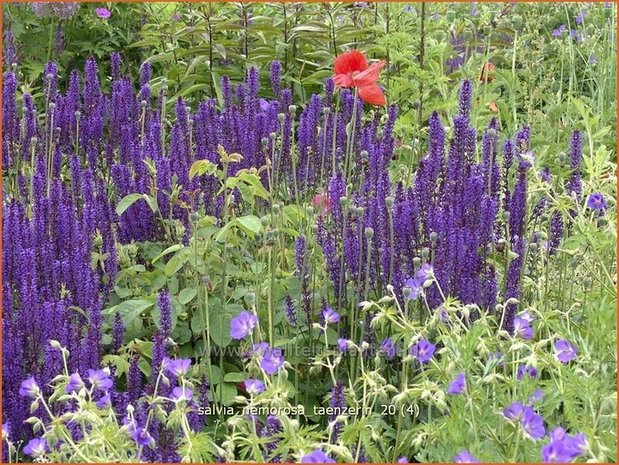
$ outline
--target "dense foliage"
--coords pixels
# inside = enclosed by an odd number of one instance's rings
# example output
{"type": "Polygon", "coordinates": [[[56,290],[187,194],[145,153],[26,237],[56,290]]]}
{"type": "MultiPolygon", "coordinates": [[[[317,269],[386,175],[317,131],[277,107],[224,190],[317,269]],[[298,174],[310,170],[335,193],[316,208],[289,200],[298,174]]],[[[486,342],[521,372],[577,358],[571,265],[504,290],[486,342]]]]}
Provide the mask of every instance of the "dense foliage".
{"type": "Polygon", "coordinates": [[[214,461],[330,462],[611,461],[616,453],[616,320],[615,9],[612,5],[263,4],[61,4],[5,7],[3,98],[3,455],[13,461],[28,457],[59,462],[214,461]],[[35,37],[49,34],[49,47],[43,50],[35,37]]]}

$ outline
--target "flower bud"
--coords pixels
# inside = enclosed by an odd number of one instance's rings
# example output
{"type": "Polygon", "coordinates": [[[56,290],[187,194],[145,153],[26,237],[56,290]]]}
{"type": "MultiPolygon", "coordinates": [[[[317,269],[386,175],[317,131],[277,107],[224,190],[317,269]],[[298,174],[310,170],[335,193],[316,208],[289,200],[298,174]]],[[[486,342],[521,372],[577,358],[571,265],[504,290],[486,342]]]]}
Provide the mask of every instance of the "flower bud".
{"type": "Polygon", "coordinates": [[[421,259],[418,257],[414,257],[413,260],[413,264],[416,268],[420,267],[421,263],[421,259]]]}
{"type": "Polygon", "coordinates": [[[245,297],[245,299],[248,305],[253,306],[256,300],[256,296],[254,292],[248,292],[245,297]]]}
{"type": "Polygon", "coordinates": [[[141,100],[140,104],[142,108],[144,108],[148,105],[147,104],[146,100],[141,100]]]}
{"type": "Polygon", "coordinates": [[[421,257],[425,260],[429,258],[430,254],[430,249],[427,247],[423,247],[421,253],[421,257]]]}
{"type": "Polygon", "coordinates": [[[385,198],[385,203],[387,207],[387,208],[391,209],[393,207],[394,203],[394,198],[393,196],[389,196],[385,198]]]}
{"type": "Polygon", "coordinates": [[[280,123],[283,123],[285,120],[285,114],[283,113],[279,113],[278,115],[278,119],[280,123]]]}
{"type": "Polygon", "coordinates": [[[436,242],[438,238],[438,234],[436,232],[432,232],[431,234],[430,232],[430,239],[432,243],[436,243],[436,242]]]}
{"type": "Polygon", "coordinates": [[[502,218],[505,222],[506,221],[510,219],[510,213],[509,211],[506,211],[502,212],[502,218]]]}
{"type": "Polygon", "coordinates": [[[368,239],[372,239],[374,235],[374,229],[370,227],[366,227],[364,231],[365,237],[368,239]]]}
{"type": "Polygon", "coordinates": [[[296,105],[290,105],[288,108],[289,113],[290,113],[294,116],[296,113],[297,108],[296,105]]]}
{"type": "Polygon", "coordinates": [[[190,215],[190,220],[192,223],[196,223],[199,219],[199,214],[196,212],[192,212],[190,215]]]}
{"type": "Polygon", "coordinates": [[[278,135],[274,132],[271,132],[269,135],[269,137],[272,139],[270,140],[275,140],[277,136],[278,135]]]}

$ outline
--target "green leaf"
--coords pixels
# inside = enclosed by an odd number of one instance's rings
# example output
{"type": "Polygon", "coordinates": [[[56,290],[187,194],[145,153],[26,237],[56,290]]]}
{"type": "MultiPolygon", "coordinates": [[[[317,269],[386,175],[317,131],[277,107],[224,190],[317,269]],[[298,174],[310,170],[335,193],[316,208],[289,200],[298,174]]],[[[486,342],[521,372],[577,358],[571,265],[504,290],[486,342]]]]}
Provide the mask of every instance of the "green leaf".
{"type": "Polygon", "coordinates": [[[244,230],[252,235],[262,232],[262,224],[260,220],[261,219],[254,215],[248,215],[241,217],[237,218],[238,223],[244,230]]]}
{"type": "Polygon", "coordinates": [[[224,382],[217,385],[215,394],[217,399],[221,398],[223,405],[228,405],[232,403],[237,394],[237,389],[235,384],[231,383],[224,382]]]}
{"type": "Polygon", "coordinates": [[[120,313],[121,316],[126,327],[128,325],[145,311],[154,305],[154,302],[150,300],[144,300],[138,299],[136,300],[131,300],[125,301],[118,305],[109,309],[107,312],[111,314],[116,312],[120,313]]]}
{"type": "Polygon", "coordinates": [[[185,247],[181,244],[176,244],[169,247],[162,252],[158,255],[152,260],[152,264],[153,264],[159,260],[159,259],[168,254],[179,250],[185,247]]]}
{"type": "Polygon", "coordinates": [[[248,376],[244,373],[236,372],[231,372],[233,373],[228,373],[224,376],[224,380],[225,382],[229,382],[236,383],[244,381],[247,377],[248,376]]]}
{"type": "Polygon", "coordinates": [[[180,293],[178,297],[179,302],[184,305],[185,305],[195,298],[197,294],[197,289],[195,288],[184,288],[180,293]]]}
{"type": "Polygon", "coordinates": [[[218,168],[215,164],[208,160],[202,159],[204,160],[198,160],[193,163],[190,169],[189,174],[190,179],[192,179],[196,176],[207,174],[214,174],[218,168]]]}
{"type": "Polygon", "coordinates": [[[116,210],[117,215],[121,215],[132,205],[139,200],[144,198],[143,194],[133,193],[135,194],[130,194],[126,196],[122,199],[120,201],[117,205],[116,210]]]}

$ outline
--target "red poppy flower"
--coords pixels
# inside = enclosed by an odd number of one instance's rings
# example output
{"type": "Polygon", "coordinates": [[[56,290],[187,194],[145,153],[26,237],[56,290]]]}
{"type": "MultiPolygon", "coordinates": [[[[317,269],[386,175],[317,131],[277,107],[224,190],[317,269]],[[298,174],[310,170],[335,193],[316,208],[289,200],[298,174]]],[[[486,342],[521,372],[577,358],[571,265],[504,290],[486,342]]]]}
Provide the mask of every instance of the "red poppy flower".
{"type": "Polygon", "coordinates": [[[365,102],[375,105],[386,105],[386,100],[384,94],[380,87],[376,84],[380,76],[380,73],[385,64],[382,60],[369,66],[366,56],[358,50],[352,50],[342,54],[336,58],[334,66],[334,81],[337,86],[345,88],[356,87],[360,98],[365,102]]]}

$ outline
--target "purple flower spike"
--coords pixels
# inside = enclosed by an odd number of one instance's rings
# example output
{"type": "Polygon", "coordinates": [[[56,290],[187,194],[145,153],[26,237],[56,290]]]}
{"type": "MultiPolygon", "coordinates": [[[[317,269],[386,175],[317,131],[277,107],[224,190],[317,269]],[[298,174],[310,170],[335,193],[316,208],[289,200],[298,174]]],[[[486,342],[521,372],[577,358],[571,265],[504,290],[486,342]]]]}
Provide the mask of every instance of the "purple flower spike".
{"type": "Polygon", "coordinates": [[[586,204],[589,209],[593,210],[602,211],[607,208],[607,204],[603,194],[599,193],[594,193],[589,195],[586,204]]]}
{"type": "Polygon", "coordinates": [[[91,385],[97,389],[106,391],[112,388],[113,382],[109,375],[106,371],[100,369],[96,370],[89,369],[87,372],[87,378],[91,385]]]}
{"type": "Polygon", "coordinates": [[[453,459],[454,463],[480,463],[480,461],[474,456],[469,452],[465,450],[461,450],[453,459]]]}
{"type": "Polygon", "coordinates": [[[555,351],[555,356],[559,362],[566,364],[571,361],[577,356],[578,352],[577,348],[567,340],[557,340],[554,345],[555,351]]]}
{"type": "Polygon", "coordinates": [[[422,363],[428,363],[432,357],[435,351],[436,346],[425,339],[422,339],[412,347],[412,355],[418,359],[422,363]]]}
{"type": "Polygon", "coordinates": [[[257,316],[253,314],[246,311],[243,311],[236,317],[231,320],[231,327],[230,334],[232,338],[237,339],[242,339],[250,334],[258,322],[257,316]]]}
{"type": "Polygon", "coordinates": [[[265,391],[265,387],[264,383],[260,380],[256,379],[248,379],[244,381],[245,388],[250,395],[257,395],[265,391]]]}
{"type": "Polygon", "coordinates": [[[264,350],[260,366],[267,374],[272,375],[278,372],[280,368],[282,368],[285,361],[282,352],[280,348],[272,348],[268,347],[270,348],[264,350]]]}
{"type": "Polygon", "coordinates": [[[454,395],[460,394],[465,391],[466,383],[466,378],[464,373],[459,373],[456,377],[450,384],[448,388],[448,393],[454,395]]]}
{"type": "Polygon", "coordinates": [[[43,438],[35,438],[30,440],[23,450],[24,453],[34,458],[38,458],[49,452],[49,446],[47,440],[43,438]]]}
{"type": "Polygon", "coordinates": [[[170,374],[176,377],[184,376],[189,371],[191,364],[191,359],[180,359],[172,360],[167,357],[164,361],[164,366],[166,371],[170,374]]]}
{"type": "Polygon", "coordinates": [[[35,377],[30,377],[22,382],[19,391],[20,396],[33,398],[37,397],[40,392],[40,389],[34,378],[35,377]]]}
{"type": "Polygon", "coordinates": [[[545,430],[543,418],[539,415],[535,413],[533,409],[529,407],[525,407],[524,415],[522,419],[522,425],[527,434],[533,439],[535,440],[543,438],[545,435],[545,430]]]}
{"type": "Polygon", "coordinates": [[[190,388],[186,387],[175,387],[172,391],[171,400],[172,398],[175,402],[190,401],[193,397],[193,392],[190,388]]]}
{"type": "Polygon", "coordinates": [[[337,463],[318,448],[312,452],[301,457],[300,463],[337,463]]]}

